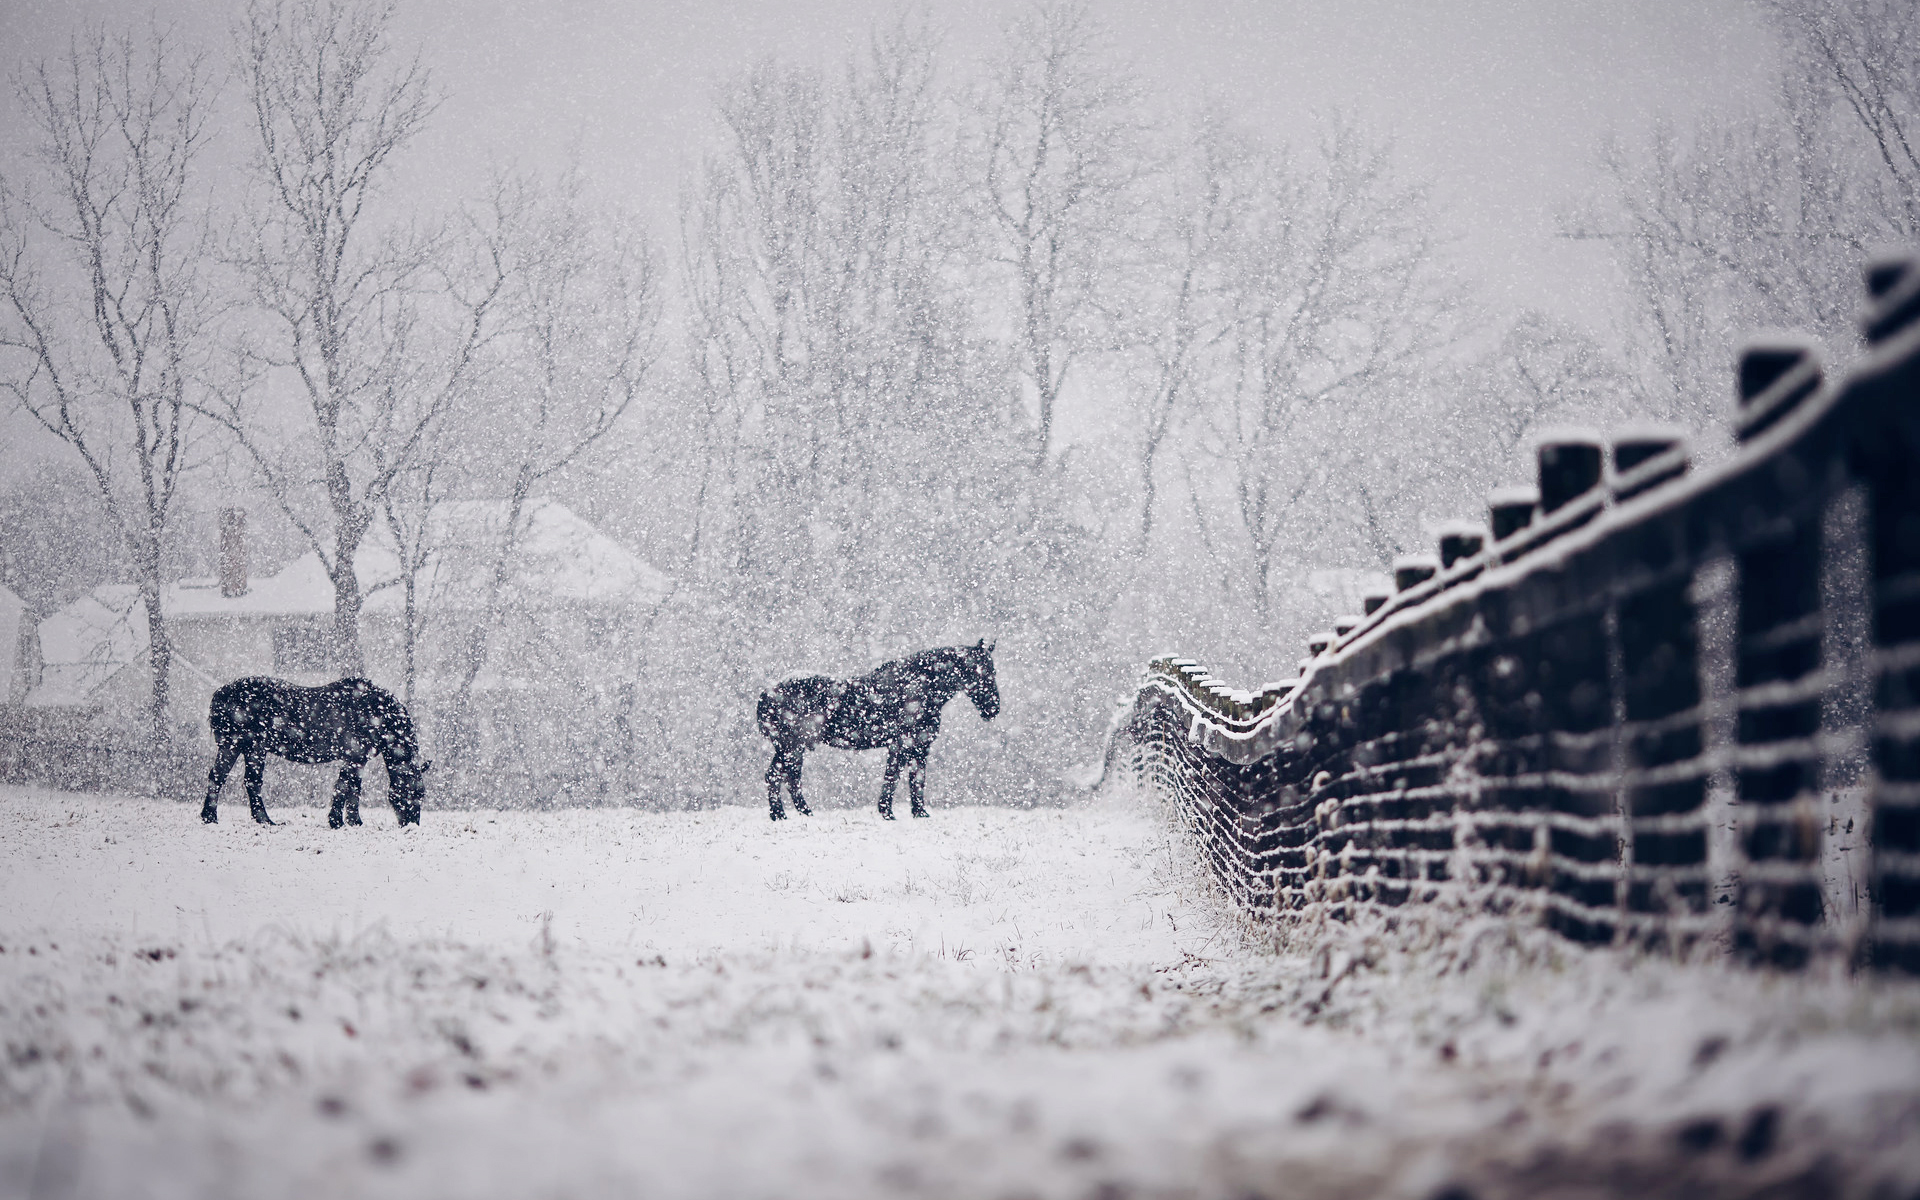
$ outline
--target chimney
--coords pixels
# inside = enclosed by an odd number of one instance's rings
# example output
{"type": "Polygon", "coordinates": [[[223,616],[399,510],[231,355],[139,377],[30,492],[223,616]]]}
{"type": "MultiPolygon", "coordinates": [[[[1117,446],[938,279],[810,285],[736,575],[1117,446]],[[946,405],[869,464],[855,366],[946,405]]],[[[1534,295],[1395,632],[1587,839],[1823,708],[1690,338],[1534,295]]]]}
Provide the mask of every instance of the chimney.
{"type": "Polygon", "coordinates": [[[248,566],[245,513],[242,508],[224,508],[220,515],[221,550],[219,576],[222,597],[233,598],[245,595],[248,590],[248,566]]]}

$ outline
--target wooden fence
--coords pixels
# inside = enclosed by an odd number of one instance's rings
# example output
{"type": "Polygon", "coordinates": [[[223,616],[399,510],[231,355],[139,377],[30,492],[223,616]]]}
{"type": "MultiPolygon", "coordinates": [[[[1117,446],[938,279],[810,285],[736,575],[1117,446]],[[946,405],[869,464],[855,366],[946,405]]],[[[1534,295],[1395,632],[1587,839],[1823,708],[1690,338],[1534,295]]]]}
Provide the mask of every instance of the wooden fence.
{"type": "Polygon", "coordinates": [[[1495,495],[1486,529],[1448,528],[1435,556],[1396,562],[1393,587],[1311,643],[1300,676],[1250,694],[1227,687],[1187,660],[1151,662],[1112,750],[1176,805],[1226,890],[1241,904],[1283,920],[1451,898],[1541,920],[1574,939],[1685,947],[1722,938],[1746,960],[1792,969],[1826,953],[1920,973],[1920,257],[1881,260],[1867,271],[1866,356],[1840,380],[1824,380],[1817,350],[1787,339],[1754,346],[1739,361],[1736,454],[1707,470],[1689,472],[1685,440],[1663,430],[1552,438],[1540,446],[1538,491],[1495,495]],[[1857,917],[1832,893],[1835,853],[1856,854],[1866,899],[1857,917]]]}

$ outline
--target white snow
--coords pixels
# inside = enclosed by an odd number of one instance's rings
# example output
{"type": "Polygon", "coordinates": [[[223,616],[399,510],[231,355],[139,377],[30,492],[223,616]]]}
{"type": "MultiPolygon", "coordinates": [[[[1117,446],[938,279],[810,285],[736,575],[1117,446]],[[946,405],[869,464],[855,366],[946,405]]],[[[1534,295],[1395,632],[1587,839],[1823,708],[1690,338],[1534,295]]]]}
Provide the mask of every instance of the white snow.
{"type": "Polygon", "coordinates": [[[327,831],[322,809],[277,807],[278,827],[256,828],[230,796],[217,827],[202,827],[190,805],[0,788],[0,1196],[1182,1196],[1295,1195],[1431,1197],[1457,1179],[1482,1196],[1546,1194],[1576,1178],[1639,1194],[1738,1194],[1797,1180],[1808,1195],[1920,1180],[1920,991],[1901,982],[1783,977],[1576,950],[1542,933],[1436,912],[1431,930],[1335,928],[1274,948],[1219,910],[1156,809],[1122,795],[1070,810],[938,809],[931,820],[882,823],[867,809],[769,823],[762,808],[435,813],[405,832],[379,807],[363,829],[327,831]],[[1779,1112],[1768,1152],[1744,1159],[1736,1144],[1771,1105],[1779,1112]],[[1681,1155],[1676,1131],[1718,1121],[1715,1147],[1681,1155]]]}

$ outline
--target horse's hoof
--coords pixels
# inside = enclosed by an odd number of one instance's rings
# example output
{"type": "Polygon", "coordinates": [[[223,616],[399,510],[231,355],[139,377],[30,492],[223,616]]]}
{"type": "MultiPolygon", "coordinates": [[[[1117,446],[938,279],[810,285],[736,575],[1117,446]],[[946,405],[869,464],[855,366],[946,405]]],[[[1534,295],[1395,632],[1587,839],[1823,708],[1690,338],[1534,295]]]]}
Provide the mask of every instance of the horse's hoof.
{"type": "Polygon", "coordinates": [[[337,813],[329,813],[328,826],[333,829],[338,829],[342,828],[344,823],[342,817],[337,813]]]}
{"type": "Polygon", "coordinates": [[[255,815],[254,819],[257,823],[265,825],[275,825],[276,823],[268,816],[264,814],[255,815]]]}
{"type": "Polygon", "coordinates": [[[786,819],[784,811],[774,810],[770,812],[770,819],[776,821],[786,819]]]}
{"type": "Polygon", "coordinates": [[[923,808],[914,808],[911,813],[912,817],[917,818],[925,818],[930,817],[930,812],[923,808]]]}
{"type": "Polygon", "coordinates": [[[347,818],[346,823],[351,826],[362,826],[362,821],[358,815],[352,815],[347,818]]]}
{"type": "Polygon", "coordinates": [[[212,824],[217,823],[217,815],[216,811],[203,809],[201,816],[203,823],[212,824]]]}
{"type": "Polygon", "coordinates": [[[896,819],[894,815],[891,811],[883,811],[879,814],[883,819],[891,821],[896,819]]]}
{"type": "Polygon", "coordinates": [[[796,802],[795,809],[799,814],[808,816],[813,815],[809,806],[796,802]]]}

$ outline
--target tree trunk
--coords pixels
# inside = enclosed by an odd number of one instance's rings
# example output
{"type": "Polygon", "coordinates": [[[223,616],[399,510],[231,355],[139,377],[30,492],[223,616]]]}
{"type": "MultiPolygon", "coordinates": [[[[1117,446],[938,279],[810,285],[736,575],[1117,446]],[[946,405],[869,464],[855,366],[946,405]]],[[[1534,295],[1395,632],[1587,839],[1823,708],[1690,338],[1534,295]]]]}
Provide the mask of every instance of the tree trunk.
{"type": "Polygon", "coordinates": [[[417,675],[417,626],[418,614],[416,573],[412,563],[407,561],[404,565],[403,597],[404,702],[411,712],[414,703],[417,675]]]}
{"type": "Polygon", "coordinates": [[[1043,383],[1039,391],[1039,416],[1036,440],[1034,469],[1036,473],[1044,473],[1048,463],[1054,411],[1054,391],[1043,383]]]}
{"type": "MultiPolygon", "coordinates": [[[[145,513],[148,525],[137,532],[127,531],[125,537],[134,559],[140,597],[146,613],[150,678],[148,708],[151,757],[151,780],[154,794],[165,794],[170,777],[172,744],[170,710],[170,679],[172,648],[164,607],[164,584],[161,555],[161,531],[165,516],[149,508],[145,513]]],[[[147,457],[142,446],[143,467],[147,457]]]]}
{"type": "Polygon", "coordinates": [[[422,498],[422,524],[411,543],[397,512],[391,492],[385,497],[382,507],[401,573],[402,609],[401,647],[403,659],[403,702],[411,713],[415,702],[418,678],[418,649],[422,627],[418,591],[418,576],[427,558],[427,534],[425,514],[432,506],[432,470],[429,468],[422,498]]]}
{"type": "Polygon", "coordinates": [[[1256,543],[1254,551],[1255,564],[1254,601],[1257,621],[1261,630],[1269,631],[1272,603],[1271,588],[1272,556],[1270,548],[1262,544],[1256,543]]]}
{"type": "Polygon", "coordinates": [[[364,676],[365,670],[359,635],[359,623],[363,599],[354,560],[366,527],[366,521],[355,514],[341,519],[336,527],[335,560],[329,575],[334,586],[333,651],[331,658],[341,677],[364,676]]]}
{"type": "Polygon", "coordinates": [[[147,615],[151,685],[149,712],[156,786],[165,779],[170,768],[172,744],[170,714],[170,672],[172,649],[163,609],[163,598],[157,579],[143,580],[140,588],[147,615]]]}
{"type": "Polygon", "coordinates": [[[1150,449],[1143,454],[1142,465],[1142,495],[1140,537],[1140,553],[1143,558],[1150,548],[1154,509],[1157,491],[1154,476],[1154,451],[1150,449]]]}
{"type": "Polygon", "coordinates": [[[457,748],[462,759],[470,759],[477,747],[477,735],[472,716],[471,692],[488,657],[491,629],[500,619],[501,597],[508,577],[519,520],[534,482],[532,465],[523,461],[517,473],[490,578],[486,603],[477,623],[470,631],[460,676],[451,705],[448,723],[451,745],[457,748]]]}

